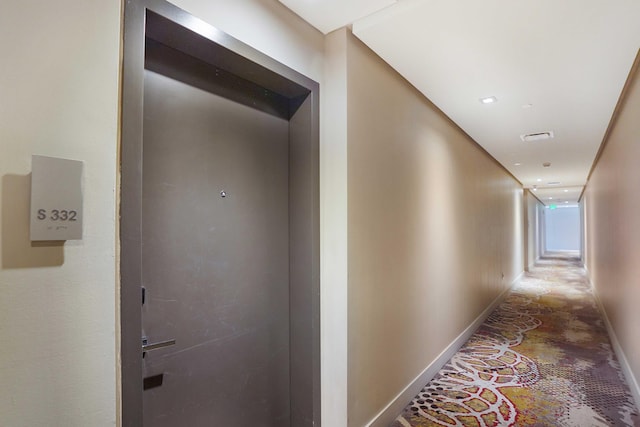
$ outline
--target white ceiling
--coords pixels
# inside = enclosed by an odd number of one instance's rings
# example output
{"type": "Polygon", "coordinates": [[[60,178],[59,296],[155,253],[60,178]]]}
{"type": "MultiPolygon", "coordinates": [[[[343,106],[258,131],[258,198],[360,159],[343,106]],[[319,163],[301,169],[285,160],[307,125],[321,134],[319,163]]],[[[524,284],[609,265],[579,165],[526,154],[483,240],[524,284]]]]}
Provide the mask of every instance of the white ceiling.
{"type": "Polygon", "coordinates": [[[353,33],[416,87],[528,188],[538,186],[537,196],[547,204],[577,201],[582,189],[640,45],[640,0],[448,0],[279,0],[324,33],[352,23],[353,33]],[[551,130],[556,137],[548,141],[522,142],[520,135],[551,130]],[[479,98],[495,96],[497,103],[483,105],[479,98]],[[550,167],[542,167],[543,162],[552,162],[550,167]]]}
{"type": "Polygon", "coordinates": [[[355,21],[369,15],[395,3],[398,0],[292,0],[278,0],[292,10],[312,25],[325,34],[347,25],[351,24],[355,21]]]}

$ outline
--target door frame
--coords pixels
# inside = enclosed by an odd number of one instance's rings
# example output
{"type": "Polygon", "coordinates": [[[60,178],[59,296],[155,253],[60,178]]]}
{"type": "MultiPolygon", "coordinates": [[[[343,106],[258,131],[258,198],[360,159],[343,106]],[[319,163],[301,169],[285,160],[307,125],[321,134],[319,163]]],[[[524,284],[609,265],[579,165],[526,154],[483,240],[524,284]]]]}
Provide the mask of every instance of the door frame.
{"type": "MultiPolygon", "coordinates": [[[[143,391],[141,337],[142,316],[141,267],[143,108],[145,58],[145,38],[148,37],[193,56],[213,67],[218,67],[236,78],[248,81],[250,86],[264,88],[280,100],[279,112],[288,111],[290,124],[289,157],[290,324],[291,360],[291,403],[292,425],[320,425],[320,291],[319,268],[319,84],[314,81],[226,34],[164,0],[126,0],[124,12],[124,40],[121,97],[120,188],[119,223],[120,245],[120,386],[119,407],[122,427],[142,427],[142,395],[143,391]],[[283,110],[282,99],[286,104],[283,110]]],[[[255,93],[240,94],[236,102],[250,102],[255,93]]]]}

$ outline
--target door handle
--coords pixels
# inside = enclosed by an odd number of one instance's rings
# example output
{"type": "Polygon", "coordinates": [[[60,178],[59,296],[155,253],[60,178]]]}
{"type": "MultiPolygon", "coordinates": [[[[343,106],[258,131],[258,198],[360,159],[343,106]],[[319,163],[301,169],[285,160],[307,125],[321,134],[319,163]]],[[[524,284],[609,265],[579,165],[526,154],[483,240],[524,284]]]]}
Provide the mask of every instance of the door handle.
{"type": "Polygon", "coordinates": [[[143,336],[142,341],[142,351],[145,352],[154,350],[174,345],[176,344],[176,340],[174,339],[167,340],[149,344],[147,338],[143,336]]]}

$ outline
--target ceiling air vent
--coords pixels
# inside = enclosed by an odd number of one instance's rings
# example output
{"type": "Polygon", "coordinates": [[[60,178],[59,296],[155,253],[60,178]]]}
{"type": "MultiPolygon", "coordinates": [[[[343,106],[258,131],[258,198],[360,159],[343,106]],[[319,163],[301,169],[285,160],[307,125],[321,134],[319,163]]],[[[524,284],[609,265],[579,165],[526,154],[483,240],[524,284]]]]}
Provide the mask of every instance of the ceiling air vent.
{"type": "Polygon", "coordinates": [[[546,140],[551,139],[555,136],[554,135],[552,131],[548,131],[544,132],[534,133],[529,134],[525,134],[521,135],[521,137],[522,141],[527,142],[533,142],[546,140]]]}

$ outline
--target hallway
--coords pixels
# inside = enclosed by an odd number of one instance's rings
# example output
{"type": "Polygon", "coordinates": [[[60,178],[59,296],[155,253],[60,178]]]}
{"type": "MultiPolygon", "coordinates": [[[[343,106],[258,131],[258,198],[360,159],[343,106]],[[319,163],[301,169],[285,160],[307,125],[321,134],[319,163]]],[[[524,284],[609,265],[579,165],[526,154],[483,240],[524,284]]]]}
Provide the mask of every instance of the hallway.
{"type": "Polygon", "coordinates": [[[392,427],[437,426],[581,426],[640,426],[640,417],[611,346],[605,325],[578,257],[558,253],[543,257],[529,273],[517,283],[505,300],[483,325],[406,408],[394,423],[392,427]]]}
{"type": "MultiPolygon", "coordinates": [[[[141,0],[84,2],[7,2],[0,17],[5,67],[0,67],[0,93],[5,101],[0,120],[0,426],[16,427],[159,427],[144,423],[145,399],[152,394],[171,401],[172,384],[186,384],[180,400],[207,412],[223,406],[226,414],[248,416],[247,403],[272,401],[271,390],[283,391],[274,422],[256,420],[261,427],[368,427],[448,425],[640,425],[640,413],[629,404],[629,393],[640,408],[640,191],[640,1],[433,2],[418,0],[141,0]],[[193,87],[187,100],[210,99],[198,91],[222,91],[246,113],[251,126],[237,125],[210,109],[179,109],[169,117],[186,121],[183,134],[152,112],[178,105],[179,97],[144,94],[152,72],[193,87]],[[533,268],[542,251],[560,248],[543,231],[552,214],[568,213],[570,207],[580,220],[581,256],[589,278],[570,260],[547,259],[533,268]],[[66,179],[51,179],[47,199],[33,198],[34,159],[41,157],[82,162],[82,174],[71,182],[82,194],[68,207],[66,179]],[[290,143],[250,150],[232,143],[237,135],[256,134],[256,145],[276,133],[255,130],[265,114],[301,127],[277,129],[290,143]],[[77,211],[82,239],[33,241],[30,229],[42,224],[65,231],[62,211],[77,211]],[[228,370],[203,353],[214,346],[227,363],[246,362],[247,369],[228,370]],[[278,291],[248,292],[249,281],[227,282],[230,276],[268,282],[278,291]],[[156,240],[166,242],[167,257],[151,272],[156,240]],[[203,146],[218,148],[204,157],[189,144],[198,128],[203,146]],[[394,421],[422,387],[436,378],[401,420],[394,421]],[[501,302],[504,306],[461,352],[457,353],[501,302]],[[602,303],[611,328],[594,311],[593,294],[602,303]],[[278,375],[253,374],[277,359],[278,375]],[[193,350],[202,363],[172,363],[193,350]],[[150,154],[152,132],[167,151],[150,154]],[[164,195],[154,206],[140,194],[164,195]],[[263,70],[276,73],[283,79],[257,78],[263,70]],[[276,207],[280,215],[264,215],[263,204],[276,207]],[[218,372],[239,381],[227,388],[218,372]],[[604,329],[611,329],[617,363],[604,329]],[[264,163],[278,152],[279,167],[264,163]],[[314,286],[295,286],[301,276],[314,286]],[[147,180],[154,169],[163,180],[147,180]],[[622,371],[630,390],[620,386],[622,371]]],[[[210,419],[197,425],[181,419],[185,427],[211,426],[210,419]]],[[[244,418],[235,418],[229,427],[245,427],[244,418]]]]}

